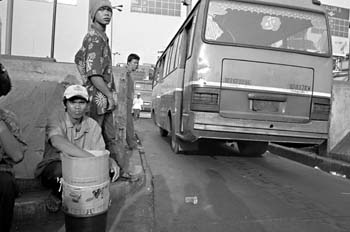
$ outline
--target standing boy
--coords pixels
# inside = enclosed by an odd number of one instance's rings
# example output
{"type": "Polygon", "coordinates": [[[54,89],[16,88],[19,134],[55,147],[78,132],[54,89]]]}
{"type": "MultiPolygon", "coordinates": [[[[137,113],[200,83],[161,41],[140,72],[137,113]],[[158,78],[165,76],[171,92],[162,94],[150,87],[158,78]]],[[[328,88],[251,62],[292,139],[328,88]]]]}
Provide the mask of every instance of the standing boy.
{"type": "Polygon", "coordinates": [[[108,37],[105,32],[107,26],[110,22],[112,18],[112,6],[109,0],[95,0],[90,3],[90,14],[92,22],[91,28],[85,37],[82,46],[75,56],[75,61],[86,85],[92,98],[90,108],[90,117],[96,120],[101,127],[104,140],[112,158],[116,160],[121,169],[121,177],[125,180],[131,180],[131,175],[127,170],[127,164],[123,156],[122,152],[118,152],[118,147],[119,145],[116,139],[116,127],[114,123],[113,111],[116,107],[115,96],[115,85],[112,70],[112,60],[108,37]]]}

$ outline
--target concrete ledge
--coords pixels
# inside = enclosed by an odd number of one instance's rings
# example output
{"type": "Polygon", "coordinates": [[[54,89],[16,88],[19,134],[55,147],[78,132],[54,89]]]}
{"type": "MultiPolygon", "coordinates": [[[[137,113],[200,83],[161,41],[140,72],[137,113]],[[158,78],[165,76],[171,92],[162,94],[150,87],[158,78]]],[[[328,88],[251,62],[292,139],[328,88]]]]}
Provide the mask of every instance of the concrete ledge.
{"type": "MultiPolygon", "coordinates": [[[[49,194],[49,190],[45,190],[39,185],[37,180],[30,180],[27,179],[23,180],[19,180],[22,190],[25,190],[21,196],[16,199],[13,226],[13,231],[23,231],[21,232],[37,231],[32,228],[40,228],[40,231],[64,231],[64,216],[62,212],[54,213],[49,213],[46,208],[45,204],[45,200],[49,194]],[[45,221],[50,221],[49,224],[45,224],[45,221]],[[33,191],[33,186],[35,187],[35,191],[33,191]],[[46,230],[46,228],[50,228],[50,230],[46,230]]],[[[134,166],[136,171],[138,172],[139,180],[132,183],[124,181],[118,181],[111,184],[110,189],[112,204],[108,212],[108,223],[110,227],[125,205],[127,200],[146,187],[146,182],[151,182],[151,175],[144,156],[144,152],[141,145],[138,150],[129,151],[128,155],[131,155],[130,162],[131,166],[134,166]]]]}
{"type": "Polygon", "coordinates": [[[325,157],[318,156],[316,153],[311,152],[300,149],[287,147],[272,143],[270,143],[268,149],[272,153],[277,155],[306,165],[312,167],[316,167],[324,171],[329,173],[331,172],[335,172],[340,175],[344,175],[348,178],[350,178],[350,163],[346,162],[325,157]]]}

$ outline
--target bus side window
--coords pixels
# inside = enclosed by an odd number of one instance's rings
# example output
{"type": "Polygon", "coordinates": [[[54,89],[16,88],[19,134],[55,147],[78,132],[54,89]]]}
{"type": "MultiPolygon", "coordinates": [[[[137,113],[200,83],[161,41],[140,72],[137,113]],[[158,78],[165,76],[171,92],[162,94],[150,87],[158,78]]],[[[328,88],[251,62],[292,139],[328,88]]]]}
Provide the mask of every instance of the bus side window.
{"type": "Polygon", "coordinates": [[[168,48],[165,52],[164,63],[162,64],[164,64],[162,68],[163,72],[162,79],[166,77],[168,75],[168,71],[169,55],[169,51],[168,48]]]}
{"type": "Polygon", "coordinates": [[[171,61],[173,46],[173,44],[171,44],[169,48],[167,50],[167,58],[166,65],[167,63],[166,70],[167,70],[166,72],[166,76],[172,71],[171,66],[171,61]]]}
{"type": "Polygon", "coordinates": [[[185,32],[184,30],[180,33],[179,38],[179,42],[176,60],[176,66],[180,68],[184,68],[186,52],[186,42],[185,37],[186,39],[185,32]]]}
{"type": "Polygon", "coordinates": [[[171,55],[170,64],[170,72],[174,70],[176,68],[176,64],[175,64],[177,52],[178,42],[178,35],[175,39],[174,43],[172,47],[173,47],[171,55]]]}

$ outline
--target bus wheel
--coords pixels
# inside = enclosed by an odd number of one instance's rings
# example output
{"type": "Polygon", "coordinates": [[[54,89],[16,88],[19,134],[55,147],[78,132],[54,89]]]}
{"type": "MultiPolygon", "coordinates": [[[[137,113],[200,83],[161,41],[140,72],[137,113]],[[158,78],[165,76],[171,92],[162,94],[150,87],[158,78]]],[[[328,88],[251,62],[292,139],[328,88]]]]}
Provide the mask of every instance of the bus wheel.
{"type": "Polygon", "coordinates": [[[156,122],[155,114],[154,111],[152,111],[151,116],[152,119],[155,125],[157,125],[156,122]]]}
{"type": "Polygon", "coordinates": [[[240,154],[247,156],[255,157],[260,156],[266,152],[268,146],[268,142],[264,142],[248,141],[237,141],[237,143],[239,150],[240,154]]]}
{"type": "Polygon", "coordinates": [[[171,132],[170,130],[171,136],[171,148],[175,154],[181,153],[180,152],[180,148],[179,144],[177,140],[175,131],[174,126],[171,119],[169,118],[170,125],[171,127],[171,132]]]}
{"type": "Polygon", "coordinates": [[[161,136],[164,137],[168,136],[168,131],[160,127],[159,126],[159,131],[161,136]]]}
{"type": "Polygon", "coordinates": [[[317,154],[320,156],[325,156],[323,157],[327,156],[327,153],[328,149],[327,151],[328,140],[325,141],[319,145],[317,147],[317,154]]]}

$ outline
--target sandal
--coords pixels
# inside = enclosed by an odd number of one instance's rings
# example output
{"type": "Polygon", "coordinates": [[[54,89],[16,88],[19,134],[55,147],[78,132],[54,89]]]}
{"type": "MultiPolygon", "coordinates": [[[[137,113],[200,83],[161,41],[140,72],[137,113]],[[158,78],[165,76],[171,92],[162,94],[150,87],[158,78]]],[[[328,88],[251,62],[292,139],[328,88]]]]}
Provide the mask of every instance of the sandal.
{"type": "Polygon", "coordinates": [[[135,182],[139,179],[138,177],[127,172],[123,172],[119,177],[119,179],[124,181],[135,182]]]}
{"type": "Polygon", "coordinates": [[[61,209],[62,201],[61,199],[60,199],[56,196],[54,194],[50,193],[48,197],[45,201],[45,205],[48,211],[52,213],[56,213],[57,212],[61,209]]]}

